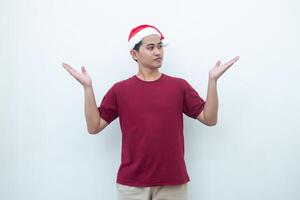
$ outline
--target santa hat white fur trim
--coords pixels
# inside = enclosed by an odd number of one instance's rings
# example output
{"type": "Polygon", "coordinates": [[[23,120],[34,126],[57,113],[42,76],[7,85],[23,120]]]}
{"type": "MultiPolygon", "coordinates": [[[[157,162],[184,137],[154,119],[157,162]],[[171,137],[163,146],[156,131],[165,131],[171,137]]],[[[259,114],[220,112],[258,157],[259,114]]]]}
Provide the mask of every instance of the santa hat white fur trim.
{"type": "MultiPolygon", "coordinates": [[[[132,50],[136,44],[138,44],[144,37],[154,34],[159,35],[161,38],[161,34],[155,29],[151,27],[146,27],[148,28],[145,28],[141,30],[132,37],[131,38],[128,43],[128,46],[129,50],[132,50]]],[[[165,39],[161,40],[163,41],[163,46],[167,46],[168,45],[165,39]]]]}

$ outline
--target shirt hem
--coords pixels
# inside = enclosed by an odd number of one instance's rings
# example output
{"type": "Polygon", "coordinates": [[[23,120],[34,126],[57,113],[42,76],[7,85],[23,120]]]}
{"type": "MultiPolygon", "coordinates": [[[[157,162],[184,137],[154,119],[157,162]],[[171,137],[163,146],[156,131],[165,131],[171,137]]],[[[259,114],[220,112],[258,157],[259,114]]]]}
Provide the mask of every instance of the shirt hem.
{"type": "Polygon", "coordinates": [[[170,185],[168,186],[179,185],[184,184],[190,181],[189,179],[181,181],[167,182],[158,182],[142,183],[133,183],[120,180],[118,180],[115,182],[123,185],[139,187],[144,187],[161,186],[165,186],[170,185]]]}

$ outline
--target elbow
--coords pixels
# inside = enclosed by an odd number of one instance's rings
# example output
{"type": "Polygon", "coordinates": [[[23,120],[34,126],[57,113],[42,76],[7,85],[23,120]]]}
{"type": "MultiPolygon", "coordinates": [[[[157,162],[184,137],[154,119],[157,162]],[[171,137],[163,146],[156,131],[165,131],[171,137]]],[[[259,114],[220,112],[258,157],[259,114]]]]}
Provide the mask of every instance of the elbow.
{"type": "Polygon", "coordinates": [[[217,123],[217,117],[207,117],[203,111],[197,118],[200,122],[207,126],[215,126],[217,123]]]}
{"type": "Polygon", "coordinates": [[[89,134],[94,135],[100,132],[102,130],[91,129],[87,129],[89,134]]]}
{"type": "Polygon", "coordinates": [[[216,126],[217,122],[209,122],[211,123],[207,123],[206,125],[212,127],[212,126],[216,126]]]}
{"type": "Polygon", "coordinates": [[[218,116],[217,113],[213,114],[209,113],[209,114],[206,112],[207,113],[203,112],[202,120],[205,125],[210,126],[216,126],[218,120],[218,116]]]}
{"type": "Polygon", "coordinates": [[[100,125],[100,121],[99,123],[97,122],[92,124],[90,123],[87,124],[87,129],[88,133],[94,135],[100,132],[102,129],[100,125]]]}
{"type": "Polygon", "coordinates": [[[217,125],[217,120],[213,120],[211,121],[207,121],[206,124],[208,126],[212,126],[210,127],[215,126],[217,125]]]}

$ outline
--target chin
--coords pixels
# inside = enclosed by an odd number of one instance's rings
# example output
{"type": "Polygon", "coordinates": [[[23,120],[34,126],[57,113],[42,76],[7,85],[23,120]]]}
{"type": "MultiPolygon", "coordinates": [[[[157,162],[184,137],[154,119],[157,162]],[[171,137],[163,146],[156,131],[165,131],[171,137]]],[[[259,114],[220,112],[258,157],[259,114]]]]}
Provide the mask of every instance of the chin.
{"type": "Polygon", "coordinates": [[[161,65],[155,65],[149,66],[146,68],[153,69],[161,68],[161,66],[163,65],[159,64],[161,65]]]}
{"type": "Polygon", "coordinates": [[[162,63],[158,64],[157,64],[152,67],[156,68],[160,68],[162,65],[162,63]]]}
{"type": "Polygon", "coordinates": [[[154,66],[151,68],[161,68],[162,65],[156,65],[158,66],[154,66]]]}
{"type": "Polygon", "coordinates": [[[162,67],[162,63],[152,63],[151,65],[147,65],[144,67],[151,69],[161,68],[162,67]]]}

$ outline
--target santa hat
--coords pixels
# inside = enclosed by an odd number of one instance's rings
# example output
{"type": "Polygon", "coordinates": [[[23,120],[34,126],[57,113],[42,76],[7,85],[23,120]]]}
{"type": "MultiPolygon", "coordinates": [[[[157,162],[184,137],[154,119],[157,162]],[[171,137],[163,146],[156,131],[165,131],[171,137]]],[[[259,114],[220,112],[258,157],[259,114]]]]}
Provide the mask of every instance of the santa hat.
{"type": "Polygon", "coordinates": [[[167,46],[166,40],[165,39],[161,32],[155,27],[151,25],[144,24],[136,27],[132,29],[129,35],[128,40],[128,46],[129,50],[132,50],[136,44],[137,44],[145,37],[150,35],[155,34],[159,35],[161,40],[162,40],[163,44],[163,46],[167,46]]]}

